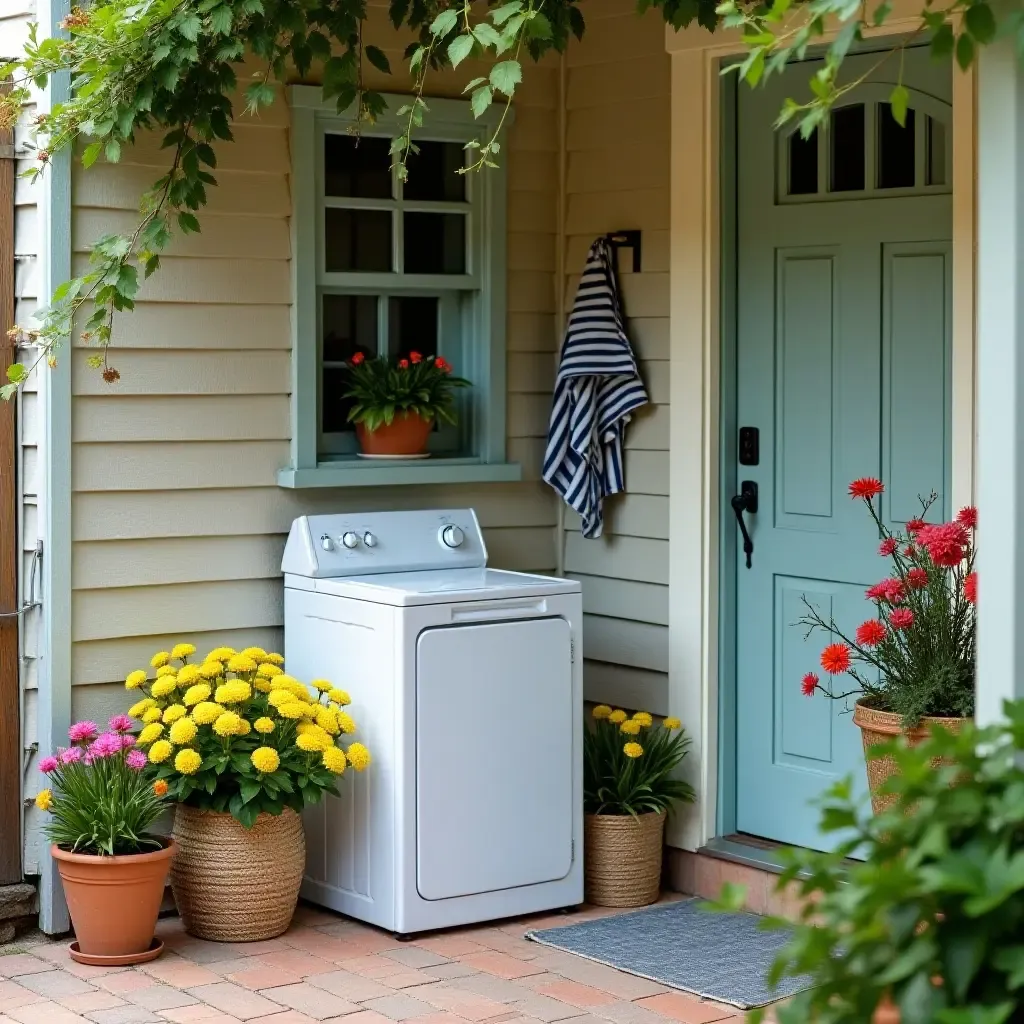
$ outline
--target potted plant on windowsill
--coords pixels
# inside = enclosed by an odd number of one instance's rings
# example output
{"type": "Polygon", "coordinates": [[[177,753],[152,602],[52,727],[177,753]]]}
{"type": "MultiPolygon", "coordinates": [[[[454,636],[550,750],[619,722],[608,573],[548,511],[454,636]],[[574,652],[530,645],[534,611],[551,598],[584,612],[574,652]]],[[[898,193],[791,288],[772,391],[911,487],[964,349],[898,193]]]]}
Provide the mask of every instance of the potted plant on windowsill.
{"type": "Polygon", "coordinates": [[[51,815],[45,829],[60,874],[76,938],[69,951],[74,960],[92,965],[121,966],[153,959],[162,951],[162,943],[154,942],[154,930],[175,845],[171,840],[148,832],[164,809],[162,798],[168,788],[145,777],[146,755],[135,747],[131,717],[117,714],[110,720],[109,731],[100,734],[98,726],[89,720],[76,723],[69,729],[70,746],[42,759],[39,768],[48,778],[49,786],[38,793],[35,806],[51,815]]]}
{"type": "Polygon", "coordinates": [[[665,718],[659,726],[648,712],[637,712],[630,719],[625,712],[600,704],[592,710],[593,724],[584,732],[584,861],[585,895],[587,902],[600,906],[631,907],[648,905],[658,899],[661,875],[664,824],[667,811],[675,801],[693,802],[695,795],[689,783],[672,776],[691,746],[677,718],[665,718]]]}
{"type": "Polygon", "coordinates": [[[884,492],[884,484],[872,477],[851,482],[850,497],[863,500],[877,527],[880,539],[879,554],[891,560],[891,575],[869,588],[865,595],[876,604],[877,616],[863,621],[850,639],[832,619],[826,620],[805,597],[806,615],[801,621],[810,631],[823,630],[835,639],[821,652],[821,667],[833,677],[848,675],[856,686],[843,693],[824,685],[813,671],[803,677],[803,693],[810,698],[818,692],[831,699],[856,698],[853,721],[861,730],[873,810],[880,814],[894,799],[882,791],[883,784],[898,768],[892,756],[877,756],[872,749],[902,734],[912,746],[923,741],[934,724],[956,732],[974,715],[977,575],[974,570],[977,509],[963,508],[953,522],[931,525],[923,520],[937,498],[934,493],[922,501],[922,515],[907,522],[904,532],[891,532],[881,519],[873,500],[884,492]]]}
{"type": "Polygon", "coordinates": [[[348,362],[349,384],[345,397],[354,401],[347,420],[354,422],[363,457],[371,458],[426,458],[429,435],[435,422],[457,423],[453,409],[455,389],[469,386],[469,381],[453,375],[451,365],[441,356],[424,356],[412,350],[408,356],[399,358],[379,356],[367,359],[363,353],[356,353],[348,362]]]}

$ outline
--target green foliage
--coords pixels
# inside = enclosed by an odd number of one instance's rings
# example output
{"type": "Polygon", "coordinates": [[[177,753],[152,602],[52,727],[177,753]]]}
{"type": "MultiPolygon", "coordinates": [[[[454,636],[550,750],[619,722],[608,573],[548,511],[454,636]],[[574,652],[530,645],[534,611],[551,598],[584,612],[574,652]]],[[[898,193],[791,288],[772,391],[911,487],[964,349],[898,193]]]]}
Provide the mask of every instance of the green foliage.
{"type": "MultiPolygon", "coordinates": [[[[898,798],[894,807],[878,818],[852,800],[850,781],[835,785],[822,800],[821,830],[839,839],[833,853],[789,850],[778,891],[794,886],[806,900],[802,918],[768,977],[771,984],[786,976],[808,975],[813,986],[775,1010],[780,1024],[865,1024],[885,998],[899,1007],[901,1024],[997,1024],[1024,1016],[1024,832],[1024,702],[1005,704],[1006,720],[988,729],[967,728],[959,735],[937,728],[926,742],[911,750],[903,741],[875,749],[879,756],[893,756],[902,772],[885,787],[898,798]]],[[[733,889],[720,899],[719,908],[739,909],[743,894],[733,889]]],[[[767,927],[790,927],[786,921],[768,920],[767,927]]]]}
{"type": "Polygon", "coordinates": [[[453,409],[454,389],[470,386],[469,380],[451,375],[451,365],[441,357],[424,357],[411,352],[409,358],[376,357],[368,360],[359,355],[348,364],[349,386],[344,396],[355,400],[348,414],[348,421],[363,424],[367,430],[373,431],[382,425],[390,425],[397,413],[414,414],[431,421],[437,419],[454,425],[456,421],[453,409]]]}
{"type": "Polygon", "coordinates": [[[622,712],[601,704],[593,709],[593,723],[584,729],[584,808],[586,813],[620,815],[667,811],[677,801],[689,803],[695,799],[694,791],[686,781],[673,777],[689,750],[690,742],[677,719],[666,718],[659,726],[647,712],[637,712],[631,720],[622,712]]]}

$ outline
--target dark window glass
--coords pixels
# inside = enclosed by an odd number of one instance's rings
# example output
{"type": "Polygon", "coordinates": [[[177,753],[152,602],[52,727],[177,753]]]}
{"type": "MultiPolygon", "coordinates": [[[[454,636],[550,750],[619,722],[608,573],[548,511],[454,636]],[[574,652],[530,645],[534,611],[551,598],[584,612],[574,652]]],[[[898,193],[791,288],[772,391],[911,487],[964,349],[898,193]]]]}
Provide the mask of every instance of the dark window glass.
{"type": "Polygon", "coordinates": [[[325,195],[370,198],[392,198],[392,184],[390,148],[390,139],[336,134],[326,134],[325,139],[325,195]]]}
{"type": "Polygon", "coordinates": [[[418,143],[419,152],[410,154],[408,161],[408,177],[404,185],[404,195],[406,199],[432,201],[463,201],[466,197],[466,176],[458,172],[465,166],[465,151],[462,144],[458,143],[425,141],[418,143]]]}
{"type": "Polygon", "coordinates": [[[818,135],[816,129],[808,139],[804,139],[798,129],[789,137],[789,162],[788,195],[805,195],[818,193],[818,135]]]}
{"type": "Polygon", "coordinates": [[[322,301],[322,356],[324,364],[322,372],[321,428],[324,433],[351,431],[354,427],[346,420],[353,401],[343,396],[348,387],[346,363],[357,351],[369,358],[377,354],[378,300],[376,296],[324,295],[322,301]]]}
{"type": "Polygon", "coordinates": [[[365,271],[392,272],[392,214],[388,211],[327,208],[325,212],[325,268],[327,272],[365,271]]]}
{"type": "Polygon", "coordinates": [[[426,274],[462,274],[466,272],[466,218],[462,214],[407,212],[404,216],[405,273],[426,274]]]}
{"type": "Polygon", "coordinates": [[[865,187],[865,107],[861,104],[836,109],[831,113],[829,130],[831,154],[830,181],[830,192],[862,191],[865,187]]]}
{"type": "Polygon", "coordinates": [[[878,179],[877,187],[881,189],[913,187],[915,183],[915,113],[912,109],[907,111],[904,126],[900,126],[893,116],[890,103],[878,104],[878,143],[877,147],[878,179]]]}
{"type": "Polygon", "coordinates": [[[321,428],[324,434],[351,432],[354,428],[347,418],[352,402],[343,396],[348,388],[348,372],[345,368],[333,367],[324,367],[322,371],[321,428]]]}
{"type": "Polygon", "coordinates": [[[438,310],[439,300],[435,297],[403,296],[389,298],[388,331],[388,351],[391,356],[407,358],[411,352],[416,352],[425,357],[437,354],[438,342],[438,310]]]}
{"type": "Polygon", "coordinates": [[[926,143],[927,147],[926,164],[926,185],[946,185],[946,133],[945,124],[927,115],[926,120],[926,143]]]}

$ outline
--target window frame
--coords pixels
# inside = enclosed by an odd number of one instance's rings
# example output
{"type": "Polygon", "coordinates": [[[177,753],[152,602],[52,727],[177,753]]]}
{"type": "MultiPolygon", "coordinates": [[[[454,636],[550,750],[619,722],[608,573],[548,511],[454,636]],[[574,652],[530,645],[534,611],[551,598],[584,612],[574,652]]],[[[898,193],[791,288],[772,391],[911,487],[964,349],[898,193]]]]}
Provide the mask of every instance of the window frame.
{"type": "MultiPolygon", "coordinates": [[[[434,483],[521,479],[520,466],[506,462],[506,318],[507,176],[504,144],[499,166],[466,176],[466,202],[402,200],[400,191],[388,199],[344,198],[345,207],[437,209],[460,207],[468,218],[466,274],[409,274],[390,272],[325,272],[323,210],[337,197],[324,197],[324,137],[331,132],[344,133],[358,126],[363,134],[394,137],[401,134],[406,122],[396,114],[412,97],[385,93],[386,111],[372,126],[358,123],[354,106],[340,113],[316,86],[291,86],[288,91],[291,114],[292,372],[290,465],[277,474],[281,486],[299,487],[427,482],[434,483]],[[442,325],[444,351],[456,353],[456,370],[474,383],[460,395],[460,435],[456,452],[440,451],[428,460],[381,463],[321,448],[321,295],[326,292],[383,295],[382,308],[393,295],[439,295],[449,314],[442,325]],[[451,307],[460,307],[459,343],[452,339],[451,307]]],[[[464,143],[488,138],[498,124],[500,112],[492,109],[476,120],[467,101],[428,98],[424,125],[413,138],[464,143]]],[[[450,432],[440,447],[455,448],[450,432]]],[[[386,317],[377,330],[386,331],[386,317]]],[[[401,255],[394,251],[393,266],[401,255]]]]}

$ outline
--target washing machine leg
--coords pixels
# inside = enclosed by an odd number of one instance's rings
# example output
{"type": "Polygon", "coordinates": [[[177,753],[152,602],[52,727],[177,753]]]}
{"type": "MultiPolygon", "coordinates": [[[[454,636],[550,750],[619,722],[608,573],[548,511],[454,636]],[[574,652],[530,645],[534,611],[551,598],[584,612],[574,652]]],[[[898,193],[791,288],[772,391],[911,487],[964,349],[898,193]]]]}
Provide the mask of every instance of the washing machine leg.
{"type": "Polygon", "coordinates": [[[407,933],[393,932],[393,937],[396,941],[403,942],[409,942],[414,939],[414,935],[407,933]]]}

